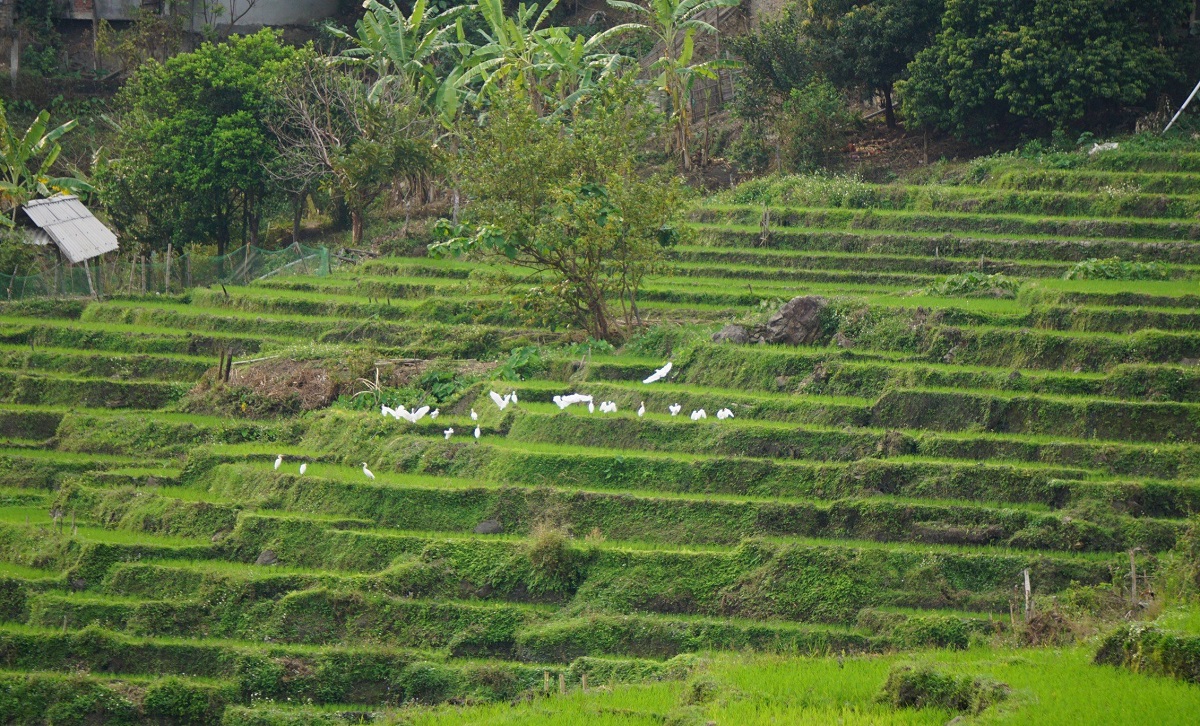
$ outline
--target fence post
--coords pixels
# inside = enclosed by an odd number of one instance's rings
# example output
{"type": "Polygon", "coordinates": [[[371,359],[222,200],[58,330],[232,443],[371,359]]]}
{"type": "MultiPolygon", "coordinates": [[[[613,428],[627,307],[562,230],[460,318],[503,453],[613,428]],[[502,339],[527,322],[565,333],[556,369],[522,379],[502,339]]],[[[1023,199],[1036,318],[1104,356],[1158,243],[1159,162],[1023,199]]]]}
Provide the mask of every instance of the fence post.
{"type": "Polygon", "coordinates": [[[171,263],[173,247],[169,241],[166,256],[165,266],[164,289],[165,293],[170,294],[170,289],[171,263]]]}
{"type": "Polygon", "coordinates": [[[96,296],[96,290],[94,285],[88,260],[86,258],[83,262],[85,271],[85,275],[88,283],[90,294],[94,299],[96,296]]]}

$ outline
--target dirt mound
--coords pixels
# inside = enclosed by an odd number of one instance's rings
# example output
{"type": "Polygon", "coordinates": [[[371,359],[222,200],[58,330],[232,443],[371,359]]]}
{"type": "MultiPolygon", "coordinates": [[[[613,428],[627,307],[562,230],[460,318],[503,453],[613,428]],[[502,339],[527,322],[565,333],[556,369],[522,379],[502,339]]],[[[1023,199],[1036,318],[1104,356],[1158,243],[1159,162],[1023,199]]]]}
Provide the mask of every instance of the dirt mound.
{"type": "Polygon", "coordinates": [[[345,386],[344,377],[346,372],[332,373],[324,362],[301,362],[285,359],[272,359],[241,366],[234,366],[230,376],[229,385],[248,388],[262,397],[275,400],[296,399],[300,409],[305,411],[326,407],[335,400],[345,386]]]}

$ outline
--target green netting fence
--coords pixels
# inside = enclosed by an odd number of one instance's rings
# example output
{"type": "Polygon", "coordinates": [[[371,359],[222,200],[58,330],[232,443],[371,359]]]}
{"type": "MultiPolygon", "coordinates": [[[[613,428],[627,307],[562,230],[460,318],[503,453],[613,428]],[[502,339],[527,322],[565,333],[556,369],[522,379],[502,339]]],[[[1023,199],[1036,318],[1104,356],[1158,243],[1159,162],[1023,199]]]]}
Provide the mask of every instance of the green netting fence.
{"type": "Polygon", "coordinates": [[[147,258],[111,255],[91,260],[87,265],[60,265],[51,270],[29,275],[0,274],[0,299],[15,300],[36,297],[98,296],[152,293],[179,293],[189,288],[219,284],[245,284],[275,276],[292,274],[324,276],[330,273],[330,254],[326,247],[308,247],[295,244],[279,250],[268,250],[248,245],[224,256],[210,256],[190,254],[172,255],[157,251],[147,258]]]}

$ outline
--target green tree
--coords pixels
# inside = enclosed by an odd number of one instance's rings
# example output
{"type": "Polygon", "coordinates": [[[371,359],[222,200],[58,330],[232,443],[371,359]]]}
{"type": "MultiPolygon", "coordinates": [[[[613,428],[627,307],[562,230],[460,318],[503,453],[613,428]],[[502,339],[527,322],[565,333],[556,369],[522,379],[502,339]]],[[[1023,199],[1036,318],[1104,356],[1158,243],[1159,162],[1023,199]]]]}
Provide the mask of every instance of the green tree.
{"type": "Polygon", "coordinates": [[[897,85],[908,126],[940,128],[961,137],[980,139],[1023,125],[1038,131],[1065,130],[1110,122],[1123,108],[1143,104],[1175,77],[1174,50],[1185,39],[1190,0],[947,0],[942,29],[931,46],[920,52],[909,67],[910,78],[897,85]]]}
{"type": "Polygon", "coordinates": [[[470,200],[465,227],[440,226],[447,239],[431,247],[431,254],[480,254],[500,257],[547,277],[542,288],[569,321],[596,338],[613,341],[621,337],[617,321],[623,317],[626,325],[637,324],[637,294],[643,279],[661,261],[662,249],[675,241],[674,222],[681,207],[682,186],[678,180],[645,174],[635,162],[659,120],[651,111],[643,91],[628,77],[606,84],[594,97],[576,107],[569,119],[562,116],[540,117],[524,90],[498,95],[483,124],[465,129],[463,152],[457,163],[465,192],[470,200]]]}
{"type": "Polygon", "coordinates": [[[940,28],[946,0],[810,0],[812,21],[807,33],[814,43],[824,72],[833,83],[841,88],[857,87],[876,91],[883,96],[887,123],[890,129],[897,125],[893,101],[894,84],[907,75],[907,68],[919,52],[929,46],[940,28]]]}
{"type": "Polygon", "coordinates": [[[238,230],[243,242],[257,243],[265,207],[274,191],[270,169],[278,160],[277,142],[265,122],[272,100],[271,90],[280,76],[313,52],[284,45],[276,32],[266,30],[252,36],[235,36],[220,44],[206,43],[192,53],[180,54],[162,63],[151,60],[139,68],[115,99],[117,134],[110,148],[110,160],[97,168],[97,183],[110,217],[125,234],[150,247],[165,247],[167,243],[213,242],[222,255],[238,230]]]}

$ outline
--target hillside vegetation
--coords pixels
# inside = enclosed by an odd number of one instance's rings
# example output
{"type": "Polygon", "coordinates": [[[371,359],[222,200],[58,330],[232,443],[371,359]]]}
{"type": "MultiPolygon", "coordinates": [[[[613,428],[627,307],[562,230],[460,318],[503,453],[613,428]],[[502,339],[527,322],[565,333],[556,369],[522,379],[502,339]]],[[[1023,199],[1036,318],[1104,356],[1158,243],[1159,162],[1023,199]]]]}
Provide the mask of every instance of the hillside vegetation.
{"type": "Polygon", "coordinates": [[[423,258],[378,258],[326,277],[274,276],[253,285],[147,297],[3,303],[0,325],[0,653],[0,711],[19,723],[742,723],[943,723],[955,715],[1009,722],[1187,723],[1200,709],[1194,664],[1196,621],[1183,610],[1156,630],[1126,629],[1105,646],[1109,663],[1145,633],[1173,633],[1183,651],[1164,651],[1163,679],[1092,664],[1096,633],[1118,618],[1151,619],[1162,609],[1164,555],[1190,537],[1188,518],[1200,503],[1200,353],[1196,153],[1137,140],[1100,155],[994,156],[964,169],[935,169],[928,184],[876,186],[836,177],[766,177],[699,204],[689,218],[696,235],[670,250],[663,275],[646,279],[639,304],[647,328],[619,349],[541,323],[504,266],[423,258]],[[729,321],[754,326],[787,300],[805,294],[827,300],[816,345],[714,344],[709,336],[729,321]],[[618,405],[616,414],[557,407],[551,397],[578,391],[618,405]],[[379,413],[381,404],[440,409],[413,425],[379,413]],[[668,359],[674,367],[664,382],[640,382],[668,359]],[[226,383],[216,364],[229,351],[237,360],[226,383]],[[502,412],[487,394],[519,394],[502,412]],[[1130,550],[1140,576],[1131,607],[1130,550]],[[1032,613],[1021,589],[1028,570],[1032,613]]]}

